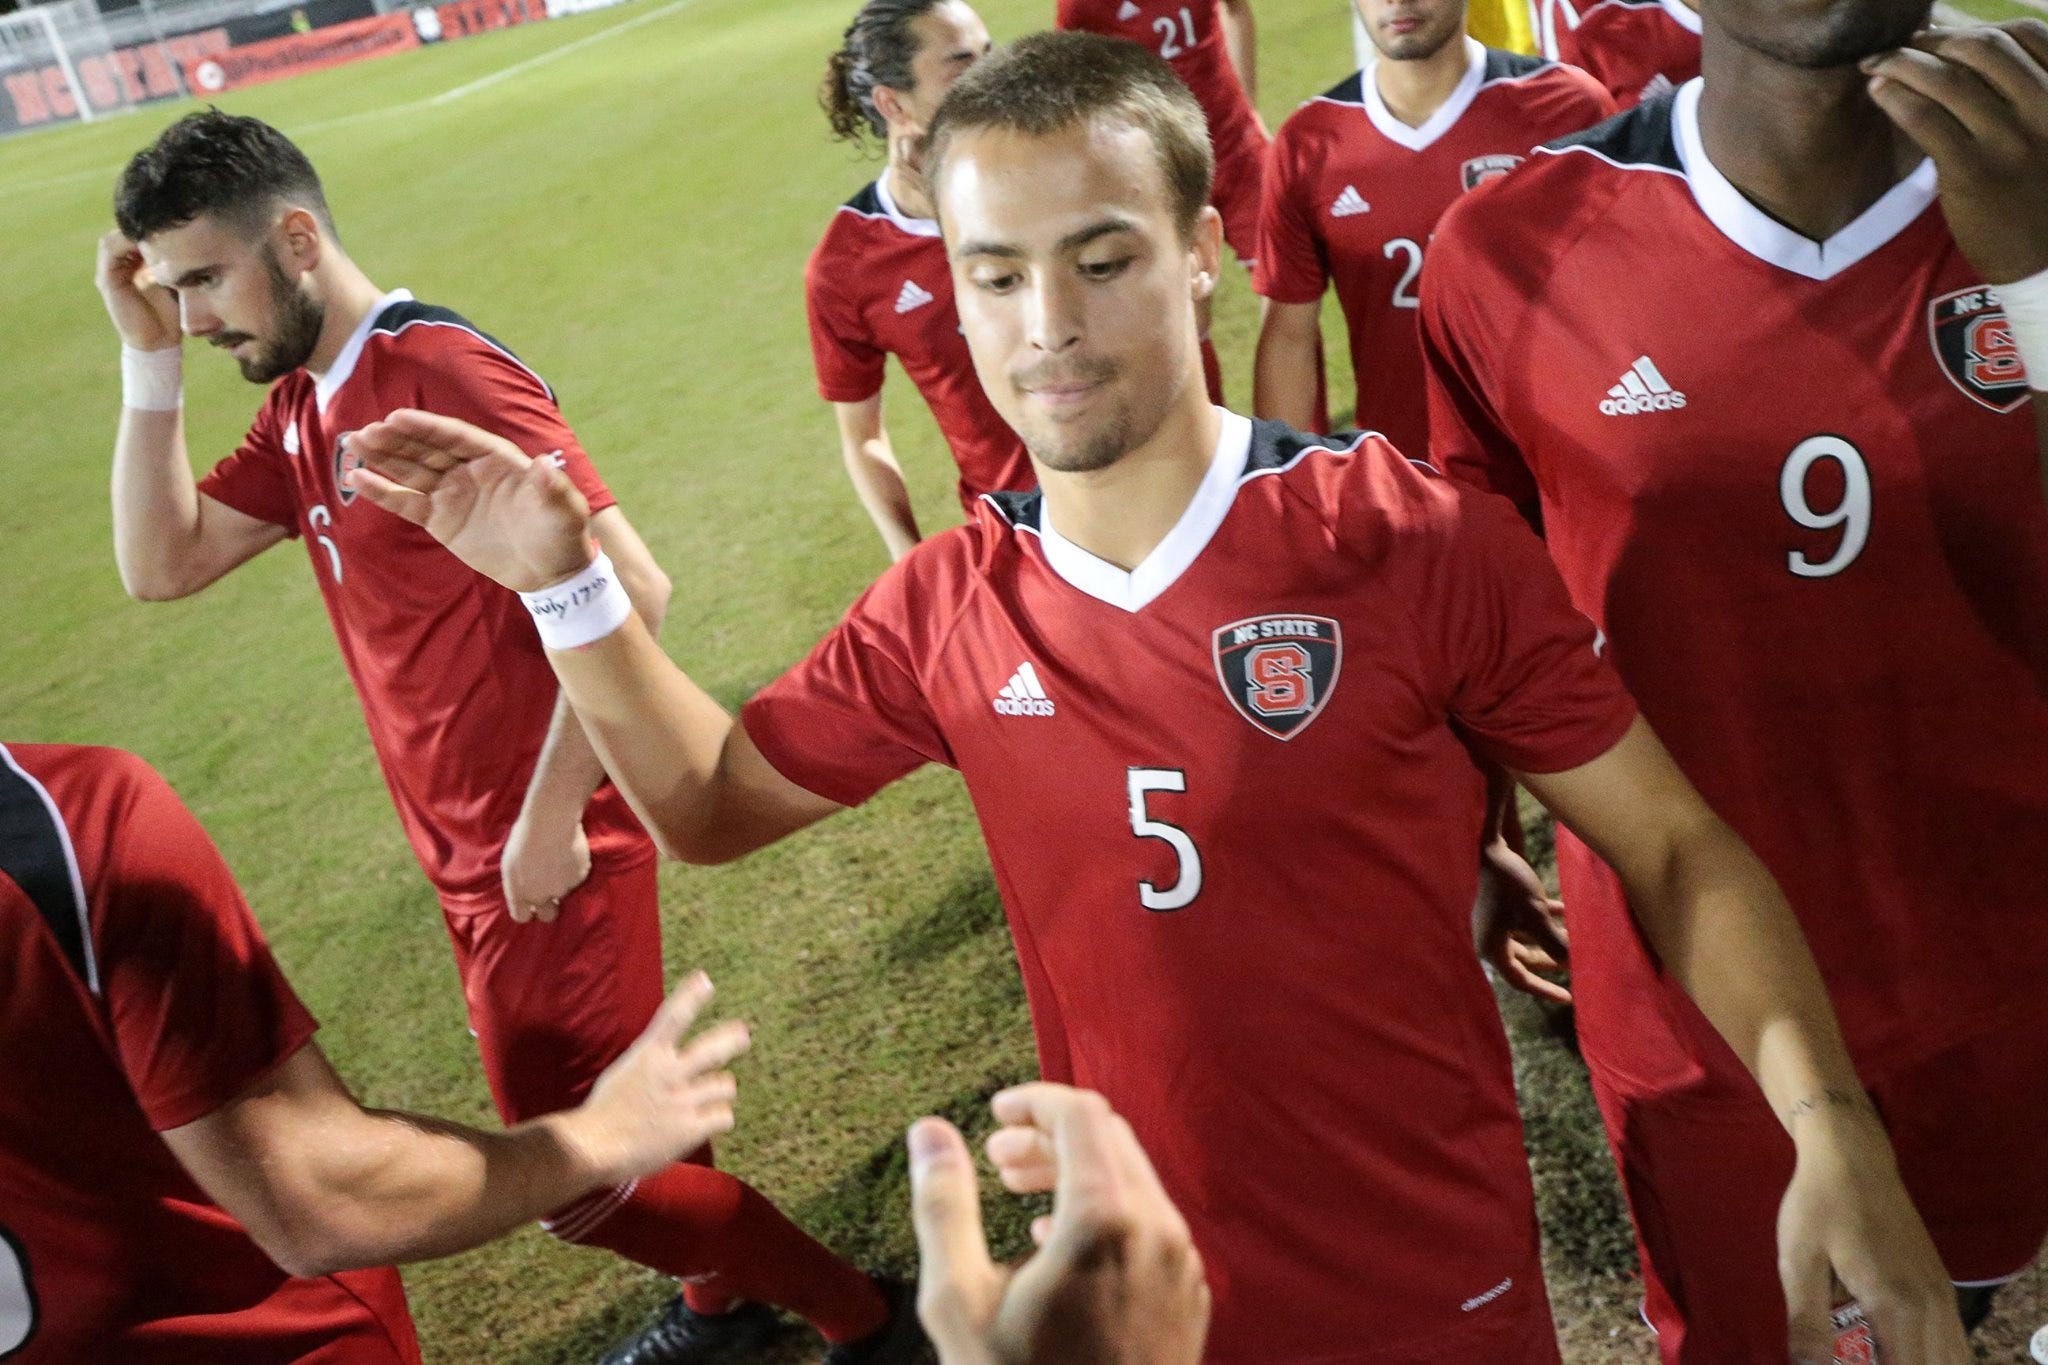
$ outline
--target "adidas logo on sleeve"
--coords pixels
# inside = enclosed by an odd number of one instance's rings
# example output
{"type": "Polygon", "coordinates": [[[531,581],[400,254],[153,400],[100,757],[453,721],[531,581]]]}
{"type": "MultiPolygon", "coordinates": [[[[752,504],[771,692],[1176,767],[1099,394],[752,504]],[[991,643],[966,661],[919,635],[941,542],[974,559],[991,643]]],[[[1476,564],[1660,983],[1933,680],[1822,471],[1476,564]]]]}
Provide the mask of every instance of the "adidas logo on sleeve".
{"type": "Polygon", "coordinates": [[[1055,714],[1054,704],[1048,697],[1036,673],[1034,665],[1027,661],[1022,664],[993,700],[995,713],[1012,716],[1051,716],[1055,714]]]}
{"type": "Polygon", "coordinates": [[[1680,409],[1686,406],[1686,395],[1672,387],[1646,354],[1635,361],[1599,404],[1599,411],[1608,416],[1643,414],[1680,409]]]}
{"type": "Polygon", "coordinates": [[[898,315],[906,314],[934,301],[934,295],[919,285],[913,280],[905,279],[894,305],[894,310],[898,315]]]}
{"type": "Polygon", "coordinates": [[[1347,184],[1331,206],[1329,211],[1332,218],[1342,218],[1370,212],[1370,205],[1360,194],[1353,185],[1347,184]]]}

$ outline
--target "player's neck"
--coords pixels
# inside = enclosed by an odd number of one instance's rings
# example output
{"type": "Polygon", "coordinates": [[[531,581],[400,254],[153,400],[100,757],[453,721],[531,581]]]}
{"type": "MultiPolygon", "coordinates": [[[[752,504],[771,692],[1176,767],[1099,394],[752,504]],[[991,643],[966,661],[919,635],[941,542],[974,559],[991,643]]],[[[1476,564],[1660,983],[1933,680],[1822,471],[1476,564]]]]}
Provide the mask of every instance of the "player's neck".
{"type": "Polygon", "coordinates": [[[1759,209],[1812,241],[1826,241],[1865,211],[1918,165],[1923,155],[1900,134],[1867,95],[1864,76],[1854,67],[1819,71],[1789,66],[1725,40],[1709,40],[1703,53],[1704,86],[1699,107],[1700,133],[1707,155],[1724,177],[1759,209]]]}
{"type": "Polygon", "coordinates": [[[1064,539],[1095,556],[1128,572],[1138,566],[1181,520],[1212,464],[1222,429],[1218,410],[1209,403],[1199,370],[1184,387],[1184,395],[1150,439],[1106,468],[1082,473],[1057,472],[1038,465],[1047,521],[1064,539]]]}
{"type": "Polygon", "coordinates": [[[322,263],[321,269],[326,276],[321,283],[326,302],[325,317],[318,340],[304,367],[318,380],[333,366],[349,339],[384,295],[352,262],[343,258],[322,263]]]}
{"type": "Polygon", "coordinates": [[[930,220],[935,218],[935,209],[927,192],[923,176],[914,168],[908,167],[893,158],[884,173],[889,196],[901,213],[910,218],[930,220]]]}
{"type": "Polygon", "coordinates": [[[1469,64],[1465,35],[1462,31],[1428,57],[1414,60],[1379,60],[1373,65],[1374,77],[1381,98],[1392,116],[1410,127],[1421,127],[1448,101],[1464,77],[1469,64]]]}

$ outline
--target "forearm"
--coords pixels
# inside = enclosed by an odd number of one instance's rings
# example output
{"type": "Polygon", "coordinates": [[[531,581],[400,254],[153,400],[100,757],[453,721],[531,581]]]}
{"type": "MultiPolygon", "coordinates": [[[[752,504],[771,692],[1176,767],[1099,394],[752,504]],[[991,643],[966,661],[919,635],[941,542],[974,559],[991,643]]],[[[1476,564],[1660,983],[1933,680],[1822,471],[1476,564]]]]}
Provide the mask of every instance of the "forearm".
{"type": "Polygon", "coordinates": [[[180,596],[199,585],[190,583],[190,563],[197,549],[200,532],[199,493],[188,462],[181,411],[144,411],[123,406],[113,456],[111,487],[115,554],[124,589],[137,598],[156,599],[180,596]]]}
{"type": "Polygon", "coordinates": [[[1818,1108],[1863,1108],[1867,1105],[1819,972],[1790,906],[1767,870],[1726,825],[1710,817],[1674,843],[1659,875],[1627,889],[1645,933],[1667,970],[1681,984],[1755,1078],[1775,1111],[1790,1128],[1795,1119],[1818,1108]]]}
{"type": "Polygon", "coordinates": [[[1314,421],[1319,358],[1311,319],[1311,331],[1283,324],[1278,310],[1286,306],[1267,302],[1267,319],[1260,336],[1255,359],[1254,410],[1259,418],[1281,421],[1299,430],[1310,430],[1314,421]]]}
{"type": "Polygon", "coordinates": [[[902,473],[885,434],[861,440],[842,442],[843,461],[858,497],[884,541],[892,562],[901,559],[921,538],[902,473]]]}
{"type": "Polygon", "coordinates": [[[1257,103],[1256,70],[1256,26],[1249,0],[1226,1],[1218,9],[1227,53],[1248,99],[1256,109],[1257,103]]]}

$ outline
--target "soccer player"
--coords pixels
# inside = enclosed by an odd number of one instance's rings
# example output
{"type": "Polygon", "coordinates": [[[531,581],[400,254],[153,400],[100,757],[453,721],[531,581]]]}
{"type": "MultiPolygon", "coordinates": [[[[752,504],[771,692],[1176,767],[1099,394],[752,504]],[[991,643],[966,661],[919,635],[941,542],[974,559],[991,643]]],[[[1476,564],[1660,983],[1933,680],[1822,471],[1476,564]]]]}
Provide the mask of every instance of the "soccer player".
{"type": "Polygon", "coordinates": [[[1647,98],[1669,91],[1700,73],[1702,24],[1696,0],[1601,0],[1580,12],[1570,0],[1546,0],[1541,25],[1544,55],[1588,70],[1607,88],[1620,108],[1627,109],[1647,98]]]}
{"type": "MultiPolygon", "coordinates": [[[[1716,0],[1705,9],[1705,78],[1549,149],[1507,182],[1451,211],[1433,248],[1422,308],[1436,455],[1454,475],[1511,496],[1541,525],[1576,602],[1604,631],[1608,654],[1685,772],[1787,888],[1829,987],[1861,1079],[1893,1136],[1903,1175],[1974,1320],[1995,1284],[2031,1262],[2048,1230],[2048,1170],[2038,1151],[2048,1100],[2048,840],[2048,700],[2048,520],[2041,480],[2048,363],[2048,29],[1922,33],[1925,0],[1788,5],[1772,0],[1716,0]],[[1877,61],[1873,99],[1858,61],[1877,61]]],[[[1562,833],[1557,850],[1571,920],[1578,1030],[1639,1233],[1650,1315],[1667,1362],[1783,1359],[1787,1327],[1773,1295],[1773,1220],[1796,1157],[1724,1048],[1672,988],[1668,959],[1636,932],[1639,893],[1585,841],[1562,833]]],[[[1828,1285],[1812,1278],[1800,1296],[1820,1304],[1828,1285]]]]}
{"type": "Polygon", "coordinates": [[[1612,104],[1594,81],[1572,68],[1486,47],[1466,34],[1466,0],[1356,0],[1379,58],[1289,117],[1276,139],[1266,189],[1254,289],[1266,299],[1256,359],[1255,407],[1259,415],[1305,429],[1312,420],[1322,373],[1319,318],[1322,296],[1333,280],[1347,323],[1356,389],[1353,425],[1379,431],[1401,450],[1427,450],[1427,416],[1416,315],[1426,247],[1441,215],[1458,197],[1517,166],[1535,145],[1591,125],[1612,112],[1612,104]]]}
{"type": "MultiPolygon", "coordinates": [[[[98,285],[124,345],[124,399],[112,470],[115,550],[125,586],[148,601],[189,596],[285,538],[302,537],[403,826],[442,906],[492,1094],[512,1123],[570,1106],[643,1027],[663,998],[654,848],[603,771],[551,676],[534,629],[516,598],[467,571],[424,533],[361,501],[343,482],[354,432],[398,406],[420,406],[474,420],[566,470],[596,509],[591,521],[650,628],[657,626],[669,586],[561,416],[549,388],[508,350],[454,313],[375,286],[340,247],[316,172],[288,139],[261,122],[210,111],[177,121],[123,171],[116,193],[117,228],[100,243],[98,285]],[[271,387],[241,448],[196,482],[188,463],[181,413],[181,322],[185,332],[233,355],[246,378],[271,387]]],[[[837,1343],[874,1339],[892,1315],[870,1278],[821,1249],[749,1187],[711,1168],[681,1164],[554,1211],[546,1225],[565,1240],[599,1246],[693,1281],[653,1333],[621,1358],[630,1365],[686,1360],[771,1330],[770,1302],[797,1310],[837,1343]]]]}
{"type": "Polygon", "coordinates": [[[315,1024],[277,967],[232,875],[199,823],[149,765],[119,750],[63,745],[0,745],[0,950],[9,966],[0,1017],[0,1181],[0,1357],[30,1365],[105,1362],[316,1360],[346,1365],[415,1365],[421,1357],[394,1264],[466,1251],[589,1192],[649,1175],[732,1126],[733,1078],[719,1070],[746,1048],[745,1028],[728,1023],[682,1043],[711,986],[700,974],[683,983],[578,1106],[490,1134],[416,1115],[362,1109],[314,1042],[315,1024]]]}
{"type": "Polygon", "coordinates": [[[667,851],[696,862],[732,859],[854,804],[927,761],[958,767],[976,804],[1020,957],[1045,1079],[1098,1089],[1130,1122],[1190,1224],[1215,1297],[1209,1360],[1274,1364],[1390,1358],[1556,1363],[1507,1044],[1470,937],[1484,786],[1475,751],[1521,774],[1550,807],[1624,867],[1654,941],[1760,1078],[1804,1156],[1784,1213],[1784,1254],[1802,1277],[1832,1266],[1904,1331],[1948,1319],[1937,1361],[1964,1359],[1938,1263],[1899,1186],[1880,1125],[1845,1096],[1856,1082],[1793,920],[1769,878],[1681,779],[1611,673],[1532,535],[1503,501],[1461,490],[1368,435],[1343,449],[1209,405],[1200,376],[1194,301],[1212,288],[1222,251],[1202,110],[1158,57],[1131,43],[1054,32],[1024,39],[961,78],[934,128],[932,180],[977,373],[1031,450],[1042,492],[988,499],[971,525],[934,538],[886,572],[806,660],[730,716],[669,661],[643,626],[619,612],[575,486],[504,439],[434,414],[400,413],[359,433],[354,486],[529,597],[577,715],[667,851]]]}
{"type": "Polygon", "coordinates": [[[982,493],[1031,487],[1034,479],[1022,443],[989,402],[973,369],[954,304],[952,281],[920,166],[929,122],[953,81],[992,46],[983,22],[963,0],[866,0],[831,59],[821,97],[836,137],[860,145],[869,135],[885,141],[888,162],[880,176],[839,209],[806,266],[805,282],[812,351],[820,394],[834,409],[846,470],[894,561],[920,541],[919,525],[884,423],[882,388],[886,356],[895,355],[928,404],[959,468],[958,496],[969,513],[982,493]]]}
{"type": "MultiPolygon", "coordinates": [[[[1257,254],[1259,210],[1270,137],[1256,107],[1256,22],[1249,0],[1092,0],[1057,0],[1056,27],[1124,38],[1155,49],[1196,97],[1207,118],[1214,161],[1212,200],[1222,216],[1224,239],[1245,267],[1253,267],[1257,254]]],[[[1205,381],[1212,402],[1224,403],[1220,361],[1210,337],[1211,300],[1203,299],[1197,313],[1205,381]]]]}

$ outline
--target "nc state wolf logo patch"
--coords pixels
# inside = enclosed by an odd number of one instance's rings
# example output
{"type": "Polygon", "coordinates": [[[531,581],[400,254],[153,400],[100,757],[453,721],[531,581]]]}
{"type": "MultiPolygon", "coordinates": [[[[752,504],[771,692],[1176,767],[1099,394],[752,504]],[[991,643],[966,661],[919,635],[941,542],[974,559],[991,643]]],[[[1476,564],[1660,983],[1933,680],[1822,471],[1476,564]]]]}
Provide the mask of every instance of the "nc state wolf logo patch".
{"type": "Polygon", "coordinates": [[[1216,669],[1224,692],[1238,713],[1256,728],[1284,742],[1306,727],[1325,707],[1336,686],[1341,666],[1341,635],[1338,621],[1324,617],[1274,614],[1249,618],[1218,628],[1213,635],[1216,669]]]}
{"type": "Polygon", "coordinates": [[[1977,402],[2000,413],[2010,413],[2028,398],[2027,376],[2010,325],[1994,291],[1984,286],[1951,292],[1930,302],[1928,315],[1931,345],[1944,372],[1961,391],[1977,402]]]}
{"type": "Polygon", "coordinates": [[[347,451],[349,440],[354,432],[340,434],[336,441],[334,459],[334,476],[340,503],[345,506],[353,502],[358,491],[344,482],[345,475],[351,470],[362,467],[364,462],[359,456],[350,455],[347,451]]]}
{"type": "Polygon", "coordinates": [[[1493,154],[1467,159],[1461,167],[1464,190],[1470,191],[1485,181],[1505,175],[1526,159],[1521,156],[1512,154],[1493,154]]]}

